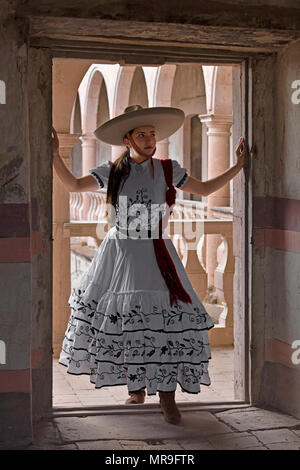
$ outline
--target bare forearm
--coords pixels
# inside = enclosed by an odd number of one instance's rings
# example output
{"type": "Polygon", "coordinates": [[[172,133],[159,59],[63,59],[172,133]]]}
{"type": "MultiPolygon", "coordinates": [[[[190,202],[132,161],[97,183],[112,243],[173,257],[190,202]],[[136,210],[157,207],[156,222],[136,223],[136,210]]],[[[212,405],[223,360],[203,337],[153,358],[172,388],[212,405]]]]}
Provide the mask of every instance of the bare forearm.
{"type": "Polygon", "coordinates": [[[60,154],[55,154],[53,158],[53,165],[58,176],[68,191],[72,192],[77,191],[78,187],[77,178],[72,174],[64,163],[62,159],[59,155],[60,154]]]}
{"type": "Polygon", "coordinates": [[[63,184],[69,192],[78,192],[95,191],[99,189],[97,183],[92,175],[83,176],[78,178],[73,175],[64,163],[62,159],[58,153],[54,153],[53,159],[53,163],[55,170],[63,184]]]}
{"type": "Polygon", "coordinates": [[[205,181],[201,181],[198,179],[190,176],[187,181],[180,189],[184,191],[189,193],[203,196],[207,196],[216,191],[226,184],[229,181],[240,171],[241,167],[237,164],[225,171],[223,174],[219,175],[215,178],[205,181]]]}
{"type": "Polygon", "coordinates": [[[235,150],[235,155],[237,159],[237,163],[220,175],[212,179],[203,182],[191,176],[188,179],[184,185],[180,189],[187,192],[203,196],[208,196],[221,188],[231,180],[244,166],[246,161],[247,147],[245,140],[242,136],[235,150]]]}
{"type": "Polygon", "coordinates": [[[233,178],[241,169],[241,167],[237,165],[234,165],[223,173],[212,179],[202,182],[204,186],[205,194],[207,196],[215,192],[219,189],[221,188],[233,178]]]}

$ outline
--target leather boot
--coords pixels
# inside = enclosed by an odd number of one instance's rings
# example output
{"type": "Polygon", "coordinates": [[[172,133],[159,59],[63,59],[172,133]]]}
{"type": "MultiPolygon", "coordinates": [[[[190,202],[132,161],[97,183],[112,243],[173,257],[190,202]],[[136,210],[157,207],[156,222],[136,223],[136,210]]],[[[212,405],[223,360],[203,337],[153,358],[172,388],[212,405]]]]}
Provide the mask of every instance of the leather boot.
{"type": "Polygon", "coordinates": [[[146,393],[144,389],[143,389],[136,392],[129,392],[130,398],[128,398],[125,402],[125,404],[140,404],[144,403],[146,393]]]}
{"type": "Polygon", "coordinates": [[[160,401],[159,403],[163,413],[165,421],[172,424],[178,424],[181,420],[181,415],[175,401],[175,392],[159,392],[160,401]]]}

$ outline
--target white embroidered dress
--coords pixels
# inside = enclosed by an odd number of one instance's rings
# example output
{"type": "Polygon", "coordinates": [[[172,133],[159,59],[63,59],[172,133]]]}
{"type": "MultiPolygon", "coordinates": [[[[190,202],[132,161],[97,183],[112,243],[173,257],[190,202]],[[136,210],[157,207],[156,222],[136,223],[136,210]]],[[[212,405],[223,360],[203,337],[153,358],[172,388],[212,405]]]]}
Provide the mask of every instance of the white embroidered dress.
{"type": "MultiPolygon", "coordinates": [[[[155,203],[158,207],[165,204],[165,197],[167,188],[162,165],[159,159],[153,158],[154,170],[154,181],[152,177],[150,158],[139,164],[130,159],[130,173],[118,197],[116,223],[107,232],[88,269],[75,284],[69,299],[71,313],[60,356],[59,363],[67,367],[67,372],[71,374],[88,374],[96,389],[106,386],[127,385],[129,392],[146,389],[148,395],[154,395],[159,391],[166,392],[175,391],[178,382],[183,392],[200,393],[200,384],[210,385],[208,366],[211,354],[207,331],[215,325],[192,286],[179,256],[171,240],[165,232],[164,239],[183,286],[192,299],[192,304],[179,301],[171,307],[169,297],[169,291],[157,264],[152,238],[148,237],[148,219],[143,219],[136,210],[131,213],[130,209],[136,204],[147,209],[155,203]],[[136,215],[146,223],[134,224],[136,215]],[[126,237],[122,236],[128,228],[135,227],[126,237]],[[127,205],[128,217],[120,218],[127,205]]],[[[111,162],[107,160],[90,171],[102,188],[107,186],[111,162]]],[[[176,160],[172,160],[174,185],[179,188],[184,184],[189,174],[176,160]]]]}

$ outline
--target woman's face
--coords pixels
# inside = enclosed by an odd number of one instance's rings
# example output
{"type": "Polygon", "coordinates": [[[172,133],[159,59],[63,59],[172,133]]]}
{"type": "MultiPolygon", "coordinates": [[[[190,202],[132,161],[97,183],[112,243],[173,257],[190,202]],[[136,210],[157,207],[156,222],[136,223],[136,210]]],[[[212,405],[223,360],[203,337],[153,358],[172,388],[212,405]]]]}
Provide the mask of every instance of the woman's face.
{"type": "MultiPolygon", "coordinates": [[[[142,127],[135,128],[132,134],[132,137],[137,146],[145,153],[151,155],[156,145],[156,139],[155,128],[152,126],[140,126],[142,127]]],[[[125,145],[130,146],[134,154],[136,154],[130,143],[128,139],[124,139],[125,145]]]]}

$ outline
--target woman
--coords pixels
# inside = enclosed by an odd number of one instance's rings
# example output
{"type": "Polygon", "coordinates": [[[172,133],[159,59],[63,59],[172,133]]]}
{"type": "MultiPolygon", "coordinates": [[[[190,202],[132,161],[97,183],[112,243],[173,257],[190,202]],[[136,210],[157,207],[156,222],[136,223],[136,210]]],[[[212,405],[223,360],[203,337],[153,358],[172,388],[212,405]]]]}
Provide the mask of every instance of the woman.
{"type": "Polygon", "coordinates": [[[173,185],[189,193],[207,196],[223,186],[243,168],[246,149],[242,137],[236,150],[237,163],[221,175],[211,180],[202,182],[190,175],[176,160],[170,159],[172,181],[167,186],[163,165],[160,159],[153,158],[157,142],[170,136],[183,124],[184,114],[180,109],[168,107],[143,108],[137,104],[126,108],[123,114],[102,124],[94,133],[97,138],[112,145],[126,145],[126,151],[114,162],[106,160],[97,167],[89,170],[90,175],[79,178],[73,176],[60,158],[57,134],[53,128],[53,163],[59,177],[69,191],[91,191],[107,187],[107,209],[112,223],[86,273],[76,282],[69,299],[69,304],[72,310],[58,363],[67,366],[67,372],[74,374],[89,374],[91,383],[97,388],[116,385],[127,385],[129,394],[126,404],[144,403],[146,391],[150,395],[159,394],[161,408],[166,421],[175,424],[180,422],[181,416],[175,401],[175,393],[177,382],[186,393],[200,393],[200,384],[209,386],[208,362],[211,356],[207,332],[214,324],[192,286],[182,263],[171,240],[166,234],[154,236],[165,214],[164,210],[168,186],[173,185]]]}

